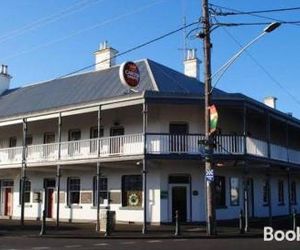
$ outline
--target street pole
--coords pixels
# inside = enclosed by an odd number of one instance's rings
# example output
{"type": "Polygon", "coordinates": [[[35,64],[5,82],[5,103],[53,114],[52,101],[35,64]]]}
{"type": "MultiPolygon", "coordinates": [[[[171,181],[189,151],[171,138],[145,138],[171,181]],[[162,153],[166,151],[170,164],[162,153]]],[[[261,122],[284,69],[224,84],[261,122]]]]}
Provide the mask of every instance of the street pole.
{"type": "MultiPolygon", "coordinates": [[[[205,149],[206,153],[205,160],[205,172],[207,173],[212,171],[213,167],[211,159],[212,153],[212,144],[210,132],[210,113],[209,106],[210,108],[211,84],[211,53],[210,30],[211,27],[210,22],[210,18],[208,4],[208,0],[202,0],[202,12],[203,34],[203,39],[204,61],[204,67],[205,99],[205,135],[205,149]]],[[[213,194],[214,186],[214,181],[206,179],[206,209],[207,235],[216,235],[215,219],[215,215],[214,192],[213,194]]]]}

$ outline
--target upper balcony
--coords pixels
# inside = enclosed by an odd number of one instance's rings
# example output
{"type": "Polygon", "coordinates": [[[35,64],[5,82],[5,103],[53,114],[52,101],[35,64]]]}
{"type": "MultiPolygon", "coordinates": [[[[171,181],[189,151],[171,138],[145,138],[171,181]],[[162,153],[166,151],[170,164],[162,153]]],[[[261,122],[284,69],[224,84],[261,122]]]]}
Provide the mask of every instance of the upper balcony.
{"type": "MultiPolygon", "coordinates": [[[[53,163],[60,161],[64,162],[68,161],[77,160],[108,159],[113,157],[118,158],[129,156],[136,156],[143,155],[144,151],[144,138],[143,134],[132,134],[120,136],[105,137],[93,139],[72,141],[57,143],[31,145],[26,148],[26,160],[28,165],[38,163],[42,164],[53,163]]],[[[249,137],[233,135],[219,135],[215,137],[215,142],[214,155],[250,155],[267,159],[277,160],[289,163],[300,164],[300,151],[273,144],[269,144],[265,141],[249,137]]],[[[177,135],[176,134],[147,134],[146,148],[147,154],[158,155],[204,155],[204,147],[198,142],[204,139],[204,136],[199,134],[177,135]]],[[[13,147],[0,149],[0,165],[16,165],[22,163],[22,147],[13,147]]]]}

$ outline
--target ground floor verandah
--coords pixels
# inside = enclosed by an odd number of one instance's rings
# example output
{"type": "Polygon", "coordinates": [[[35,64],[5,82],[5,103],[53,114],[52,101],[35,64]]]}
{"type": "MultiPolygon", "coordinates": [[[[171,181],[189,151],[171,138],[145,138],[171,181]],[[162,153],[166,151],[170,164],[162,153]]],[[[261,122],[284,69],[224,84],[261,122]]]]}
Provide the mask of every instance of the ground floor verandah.
{"type": "MultiPolygon", "coordinates": [[[[217,220],[222,220],[238,218],[241,210],[245,210],[245,187],[247,187],[247,209],[249,217],[263,217],[288,215],[294,207],[299,210],[300,192],[300,174],[295,170],[288,171],[278,166],[261,165],[256,163],[245,164],[227,161],[215,167],[216,199],[216,212],[217,220]]],[[[168,223],[174,220],[175,210],[179,211],[181,220],[188,222],[205,222],[205,174],[203,162],[198,160],[157,160],[147,160],[147,200],[146,204],[147,222],[154,224],[168,223]]],[[[143,223],[144,207],[143,209],[142,160],[135,161],[113,162],[101,163],[100,198],[100,212],[108,209],[116,212],[116,222],[135,223],[143,223]]],[[[95,179],[96,181],[96,164],[82,164],[61,166],[59,209],[59,220],[75,222],[95,222],[97,217],[95,179]]],[[[26,171],[27,180],[25,187],[25,219],[35,220],[42,218],[42,211],[46,208],[47,217],[54,220],[57,215],[56,166],[45,166],[43,167],[29,167],[26,171]]],[[[1,198],[0,215],[5,218],[19,219],[21,215],[20,195],[20,168],[0,170],[1,190],[1,198]]]]}

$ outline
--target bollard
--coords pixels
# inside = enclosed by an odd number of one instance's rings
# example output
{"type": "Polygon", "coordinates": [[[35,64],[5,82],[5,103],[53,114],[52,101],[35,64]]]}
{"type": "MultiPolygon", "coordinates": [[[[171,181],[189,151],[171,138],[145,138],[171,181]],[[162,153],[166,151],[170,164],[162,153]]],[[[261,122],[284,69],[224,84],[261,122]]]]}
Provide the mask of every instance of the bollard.
{"type": "Polygon", "coordinates": [[[108,209],[106,212],[106,224],[105,237],[110,236],[110,214],[108,209]]]}
{"type": "Polygon", "coordinates": [[[293,219],[292,223],[293,227],[293,231],[297,232],[296,231],[297,225],[297,213],[296,209],[293,209],[292,219],[293,219]]]}
{"type": "Polygon", "coordinates": [[[46,234],[46,210],[43,210],[42,216],[42,220],[41,227],[40,236],[42,236],[46,234]]]}
{"type": "Polygon", "coordinates": [[[244,227],[244,218],[243,211],[241,208],[239,218],[239,229],[241,234],[243,234],[245,232],[244,227]]]}
{"type": "Polygon", "coordinates": [[[178,210],[176,210],[175,215],[175,236],[177,236],[181,235],[180,228],[179,214],[178,210]]]}

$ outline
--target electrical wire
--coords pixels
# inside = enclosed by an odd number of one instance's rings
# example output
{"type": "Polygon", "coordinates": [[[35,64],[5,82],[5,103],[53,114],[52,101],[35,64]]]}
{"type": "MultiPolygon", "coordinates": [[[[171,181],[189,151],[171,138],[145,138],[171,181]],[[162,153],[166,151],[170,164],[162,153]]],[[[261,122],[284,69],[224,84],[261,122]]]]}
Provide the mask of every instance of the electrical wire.
{"type": "Polygon", "coordinates": [[[65,17],[75,13],[82,10],[92,4],[94,4],[98,2],[102,2],[105,0],[81,0],[79,1],[78,1],[74,4],[58,12],[45,17],[39,19],[31,23],[25,25],[0,36],[0,43],[2,43],[14,38],[15,38],[28,32],[37,29],[46,25],[57,21],[65,17]]]}
{"type": "Polygon", "coordinates": [[[82,71],[90,68],[94,66],[107,61],[129,53],[146,46],[163,39],[187,28],[199,23],[199,21],[196,21],[189,24],[183,26],[175,30],[169,32],[165,34],[148,41],[140,44],[136,46],[122,52],[118,53],[114,56],[110,58],[100,61],[101,62],[91,64],[74,71],[71,72],[58,77],[56,78],[58,79],[63,78],[68,76],[73,75],[82,71]]]}
{"type": "Polygon", "coordinates": [[[0,58],[4,61],[10,59],[15,58],[21,55],[29,53],[49,46],[54,44],[68,39],[75,36],[92,30],[100,27],[129,16],[136,14],[157,4],[161,2],[162,1],[157,1],[159,2],[153,2],[149,4],[133,10],[134,11],[129,12],[125,12],[124,14],[108,19],[100,23],[80,30],[76,30],[76,31],[66,36],[53,40],[47,42],[30,48],[31,49],[25,50],[20,51],[22,52],[17,52],[11,55],[10,55],[0,58]]]}
{"type": "MultiPolygon", "coordinates": [[[[263,10],[259,10],[243,12],[217,12],[213,14],[220,16],[238,15],[243,15],[248,14],[246,15],[252,14],[269,13],[278,12],[291,11],[300,10],[300,7],[293,7],[289,8],[283,8],[275,9],[263,10]]],[[[211,6],[218,7],[217,5],[211,4],[210,4],[211,6]]]]}
{"type": "MultiPolygon", "coordinates": [[[[290,97],[294,100],[294,102],[300,106],[300,100],[295,96],[276,79],[264,66],[256,60],[256,59],[250,52],[246,50],[245,52],[254,63],[266,74],[266,76],[282,90],[290,97]]],[[[225,28],[227,27],[222,27],[226,34],[241,48],[243,48],[243,45],[225,28]]],[[[213,87],[213,90],[216,86],[216,83],[213,87]]]]}
{"type": "Polygon", "coordinates": [[[300,21],[288,21],[274,18],[262,15],[256,14],[247,14],[247,13],[236,9],[220,6],[221,5],[209,4],[213,7],[214,7],[231,11],[238,12],[236,13],[244,14],[244,13],[248,15],[256,17],[265,19],[282,23],[292,24],[293,25],[300,26],[300,21]]]}

